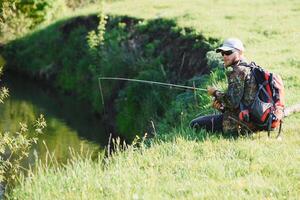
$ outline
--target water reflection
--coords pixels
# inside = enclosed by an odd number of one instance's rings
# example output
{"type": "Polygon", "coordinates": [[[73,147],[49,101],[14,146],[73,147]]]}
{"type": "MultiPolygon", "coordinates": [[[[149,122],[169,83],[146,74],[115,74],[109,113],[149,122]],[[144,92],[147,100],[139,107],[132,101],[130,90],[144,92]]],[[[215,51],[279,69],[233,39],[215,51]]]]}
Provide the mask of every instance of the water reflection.
{"type": "MultiPolygon", "coordinates": [[[[30,125],[40,114],[44,114],[47,124],[44,134],[39,137],[40,141],[34,148],[32,151],[37,151],[40,158],[44,160],[46,153],[46,146],[50,152],[54,152],[55,158],[60,162],[65,162],[70,155],[69,149],[72,148],[77,152],[98,151],[107,144],[108,137],[101,123],[100,119],[98,119],[90,112],[91,108],[87,105],[83,103],[79,103],[72,97],[55,93],[36,81],[29,80],[23,77],[6,73],[7,74],[3,78],[4,85],[8,87],[10,91],[10,97],[4,104],[0,105],[0,130],[14,132],[19,129],[19,122],[25,122],[30,125]],[[43,139],[46,145],[43,144],[43,139]]],[[[33,162],[33,155],[31,155],[28,162],[33,162]]]]}

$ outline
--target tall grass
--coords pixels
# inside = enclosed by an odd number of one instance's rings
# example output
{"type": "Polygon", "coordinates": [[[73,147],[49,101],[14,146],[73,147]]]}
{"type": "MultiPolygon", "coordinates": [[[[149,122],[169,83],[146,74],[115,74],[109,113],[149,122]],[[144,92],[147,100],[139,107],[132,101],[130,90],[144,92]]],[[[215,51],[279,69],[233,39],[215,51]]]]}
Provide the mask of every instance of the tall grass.
{"type": "MultiPolygon", "coordinates": [[[[299,171],[299,152],[295,150],[299,148],[300,136],[291,133],[296,130],[292,128],[288,130],[284,140],[269,139],[264,135],[255,138],[223,139],[218,139],[210,137],[200,143],[197,138],[190,138],[183,136],[178,136],[166,142],[154,141],[148,148],[131,146],[125,151],[116,152],[109,158],[100,158],[95,163],[89,158],[80,157],[61,168],[38,167],[38,171],[22,181],[21,186],[15,189],[10,199],[123,199],[296,199],[300,192],[299,171]]],[[[291,120],[299,119],[299,114],[288,119],[291,120]]]]}

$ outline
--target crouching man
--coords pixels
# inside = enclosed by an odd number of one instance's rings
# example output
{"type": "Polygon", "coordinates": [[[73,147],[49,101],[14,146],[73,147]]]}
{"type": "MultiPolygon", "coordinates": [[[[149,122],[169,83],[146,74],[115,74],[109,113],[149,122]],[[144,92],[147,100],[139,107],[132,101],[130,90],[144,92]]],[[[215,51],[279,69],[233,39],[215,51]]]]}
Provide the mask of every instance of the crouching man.
{"type": "Polygon", "coordinates": [[[191,121],[191,127],[196,128],[203,128],[209,131],[215,131],[233,134],[256,129],[249,121],[249,114],[247,109],[244,109],[253,103],[257,90],[257,85],[254,78],[251,74],[250,68],[246,66],[247,62],[244,56],[244,48],[243,43],[238,39],[234,38],[230,38],[225,40],[222,46],[215,50],[216,52],[221,54],[223,58],[225,69],[230,67],[233,69],[228,70],[227,74],[228,82],[228,88],[226,92],[222,92],[213,87],[207,87],[208,94],[214,97],[213,106],[216,110],[217,108],[223,114],[204,116],[199,117],[191,121]]]}

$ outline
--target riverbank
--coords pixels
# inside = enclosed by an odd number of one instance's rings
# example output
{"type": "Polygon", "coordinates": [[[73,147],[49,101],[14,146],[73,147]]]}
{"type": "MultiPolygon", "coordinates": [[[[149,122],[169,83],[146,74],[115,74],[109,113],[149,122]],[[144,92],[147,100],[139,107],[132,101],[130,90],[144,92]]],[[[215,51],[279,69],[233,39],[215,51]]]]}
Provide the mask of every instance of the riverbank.
{"type": "MultiPolygon", "coordinates": [[[[219,41],[212,38],[206,38],[189,28],[182,28],[177,26],[174,20],[164,19],[146,20],[125,16],[108,16],[103,45],[96,48],[90,47],[87,37],[94,30],[100,22],[96,15],[88,15],[62,20],[23,38],[12,41],[5,46],[3,52],[9,69],[48,83],[52,87],[90,103],[93,110],[102,116],[109,132],[124,138],[130,143],[138,134],[141,138],[152,127],[148,126],[152,120],[156,125],[169,110],[176,110],[170,106],[178,103],[185,104],[198,97],[192,93],[184,92],[141,84],[134,84],[118,81],[102,81],[101,86],[104,102],[101,101],[99,83],[98,78],[103,76],[132,78],[197,86],[204,85],[204,75],[208,76],[208,72],[219,66],[214,62],[216,55],[208,57],[207,53],[217,46],[219,41]],[[174,100],[178,94],[187,96],[182,100],[174,100]],[[209,67],[207,62],[213,63],[209,67]]],[[[181,111],[179,107],[174,114],[180,116],[181,111]]],[[[174,123],[175,119],[170,121],[174,123]]]]}

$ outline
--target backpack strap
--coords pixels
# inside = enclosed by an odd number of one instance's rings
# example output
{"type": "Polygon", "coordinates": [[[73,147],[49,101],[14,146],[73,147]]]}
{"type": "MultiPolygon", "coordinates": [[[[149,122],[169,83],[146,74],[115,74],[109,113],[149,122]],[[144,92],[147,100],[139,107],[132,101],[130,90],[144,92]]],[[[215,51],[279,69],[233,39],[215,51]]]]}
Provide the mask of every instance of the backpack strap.
{"type": "MultiPolygon", "coordinates": [[[[274,84],[270,84],[271,88],[270,88],[272,92],[273,96],[272,95],[272,99],[276,99],[276,93],[275,89],[274,84]]],[[[270,73],[270,78],[269,82],[272,83],[273,83],[273,77],[274,79],[273,74],[274,73],[270,73]]],[[[274,101],[274,105],[275,107],[275,103],[274,101]]]]}
{"type": "Polygon", "coordinates": [[[268,133],[268,137],[270,137],[270,134],[272,122],[272,117],[270,114],[268,121],[267,129],[268,133]]]}
{"type": "Polygon", "coordinates": [[[280,124],[278,134],[276,137],[276,138],[280,138],[279,137],[281,134],[282,129],[282,125],[283,121],[281,120],[280,119],[280,124]]]}
{"type": "Polygon", "coordinates": [[[254,67],[252,66],[254,63],[254,66],[256,66],[255,63],[254,62],[248,63],[246,61],[242,61],[242,59],[239,64],[239,65],[252,68],[254,67]]]}

